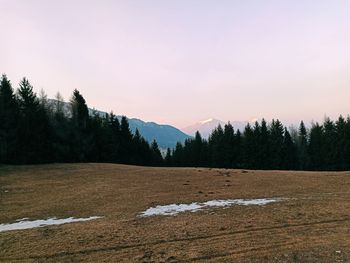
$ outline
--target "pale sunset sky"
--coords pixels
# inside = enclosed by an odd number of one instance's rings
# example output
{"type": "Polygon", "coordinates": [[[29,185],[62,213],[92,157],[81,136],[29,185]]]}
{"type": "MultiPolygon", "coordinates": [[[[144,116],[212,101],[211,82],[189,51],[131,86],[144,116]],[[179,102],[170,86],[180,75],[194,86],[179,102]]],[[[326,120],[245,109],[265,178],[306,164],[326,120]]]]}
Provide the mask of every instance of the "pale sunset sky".
{"type": "Polygon", "coordinates": [[[312,120],[322,121],[325,115],[335,118],[340,114],[347,116],[350,112],[350,1],[334,0],[239,0],[132,0],[128,1],[48,0],[0,0],[0,26],[1,30],[0,49],[0,73],[6,73],[15,88],[22,77],[26,75],[37,93],[43,88],[52,99],[58,90],[68,102],[74,88],[82,93],[90,107],[151,121],[174,125],[180,128],[211,117],[223,120],[248,120],[254,117],[270,119],[278,118],[286,124],[297,123],[302,119],[308,122],[312,120]]]}

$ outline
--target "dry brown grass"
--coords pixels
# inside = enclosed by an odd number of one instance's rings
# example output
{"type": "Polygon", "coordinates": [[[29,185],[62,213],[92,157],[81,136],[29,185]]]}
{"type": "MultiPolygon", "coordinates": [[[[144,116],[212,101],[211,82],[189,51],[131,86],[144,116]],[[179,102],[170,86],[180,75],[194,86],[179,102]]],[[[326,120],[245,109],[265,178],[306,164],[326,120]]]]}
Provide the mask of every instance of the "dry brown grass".
{"type": "Polygon", "coordinates": [[[85,217],[98,215],[105,217],[94,221],[76,223],[25,230],[4,232],[0,232],[0,262],[220,262],[350,262],[350,172],[297,172],[275,171],[251,171],[193,168],[151,168],[106,164],[58,164],[49,165],[14,167],[0,167],[0,223],[10,223],[20,218],[42,219],[55,216],[60,218],[69,217],[85,217]],[[151,206],[161,204],[186,203],[216,199],[249,198],[263,198],[266,197],[287,197],[287,201],[261,206],[235,206],[225,209],[215,208],[193,213],[182,213],[175,216],[159,216],[140,218],[138,214],[151,206]]]}

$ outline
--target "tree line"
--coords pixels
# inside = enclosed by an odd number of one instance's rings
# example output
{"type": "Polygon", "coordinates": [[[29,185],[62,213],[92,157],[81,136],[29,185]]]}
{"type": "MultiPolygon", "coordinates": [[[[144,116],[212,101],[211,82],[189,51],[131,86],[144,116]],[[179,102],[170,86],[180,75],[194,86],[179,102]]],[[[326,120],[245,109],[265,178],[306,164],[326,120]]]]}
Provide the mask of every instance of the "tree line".
{"type": "Polygon", "coordinates": [[[230,168],[259,169],[309,170],[350,170],[350,118],[345,119],[341,116],[334,122],[327,118],[322,124],[316,123],[308,131],[302,120],[298,129],[288,129],[278,120],[273,120],[269,125],[263,118],[261,122],[257,122],[253,125],[247,124],[242,134],[239,130],[234,130],[233,126],[229,123],[223,127],[220,125],[213,131],[207,140],[202,138],[198,131],[194,138],[186,140],[184,144],[177,143],[176,147],[172,152],[169,148],[165,159],[166,166],[182,166],[230,168]]]}
{"type": "Polygon", "coordinates": [[[119,120],[113,113],[102,116],[97,111],[90,114],[85,99],[78,90],[74,90],[67,111],[64,101],[58,92],[55,100],[49,101],[43,91],[39,96],[33,91],[33,87],[26,78],[22,79],[16,91],[12,88],[11,83],[4,74],[0,81],[0,163],[7,164],[29,164],[59,162],[104,162],[159,166],[163,165],[174,166],[261,169],[312,170],[350,170],[350,117],[344,118],[340,116],[335,122],[327,118],[322,124],[316,123],[308,130],[302,121],[298,129],[288,129],[278,120],[274,120],[269,124],[263,119],[253,125],[247,124],[243,132],[234,129],[230,123],[214,129],[208,139],[203,139],[198,131],[194,137],[176,145],[175,149],[167,149],[167,154],[163,159],[156,140],[149,144],[140,134],[137,129],[133,135],[130,130],[127,118],[123,117],[119,120]]]}
{"type": "Polygon", "coordinates": [[[162,165],[163,159],[156,141],[153,141],[151,145],[143,138],[137,129],[133,135],[130,130],[127,118],[123,116],[120,121],[113,113],[102,116],[96,112],[90,114],[84,98],[78,90],[74,90],[70,102],[70,106],[67,113],[64,107],[64,101],[58,92],[55,101],[49,101],[43,91],[38,97],[32,86],[26,78],[22,79],[16,92],[7,77],[3,75],[0,82],[0,163],[7,164],[29,164],[59,162],[105,162],[157,166],[162,165]]]}

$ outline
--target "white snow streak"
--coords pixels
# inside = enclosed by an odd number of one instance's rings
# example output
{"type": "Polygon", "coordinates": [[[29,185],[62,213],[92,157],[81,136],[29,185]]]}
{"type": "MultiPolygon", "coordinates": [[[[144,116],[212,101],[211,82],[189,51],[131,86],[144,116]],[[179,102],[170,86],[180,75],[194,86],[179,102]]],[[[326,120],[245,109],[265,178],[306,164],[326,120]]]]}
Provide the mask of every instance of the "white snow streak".
{"type": "Polygon", "coordinates": [[[238,199],[216,200],[212,200],[202,203],[194,202],[190,204],[181,204],[159,205],[148,209],[140,214],[141,217],[145,217],[159,215],[175,215],[181,212],[185,212],[187,211],[194,212],[210,207],[226,207],[236,205],[242,205],[246,206],[251,205],[265,205],[271,203],[278,202],[284,200],[281,198],[265,198],[261,199],[238,199]]]}
{"type": "Polygon", "coordinates": [[[57,225],[76,222],[88,221],[98,219],[102,217],[98,216],[91,216],[93,217],[83,218],[77,218],[71,217],[62,219],[58,219],[54,217],[53,218],[49,218],[45,220],[35,220],[31,221],[26,218],[16,220],[16,223],[4,224],[0,224],[0,232],[15,230],[29,229],[33,228],[42,227],[50,225],[57,225]]]}

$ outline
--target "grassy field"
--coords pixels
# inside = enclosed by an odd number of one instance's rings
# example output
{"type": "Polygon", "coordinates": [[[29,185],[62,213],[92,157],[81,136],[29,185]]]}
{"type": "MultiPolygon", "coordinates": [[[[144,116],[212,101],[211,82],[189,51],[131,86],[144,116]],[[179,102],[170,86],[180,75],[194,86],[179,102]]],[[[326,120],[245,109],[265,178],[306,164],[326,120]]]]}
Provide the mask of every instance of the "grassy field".
{"type": "Polygon", "coordinates": [[[81,222],[23,230],[0,232],[0,262],[187,262],[350,262],[350,172],[298,172],[276,171],[252,171],[194,168],[149,168],[132,166],[105,164],[56,164],[49,165],[12,167],[8,166],[0,167],[0,224],[12,223],[21,218],[35,219],[100,216],[104,218],[86,222],[81,222]],[[262,206],[234,206],[226,208],[211,208],[196,212],[186,212],[173,216],[139,217],[141,212],[152,206],[180,203],[202,202],[215,199],[254,198],[270,198],[272,197],[289,198],[283,201],[262,206]]]}

